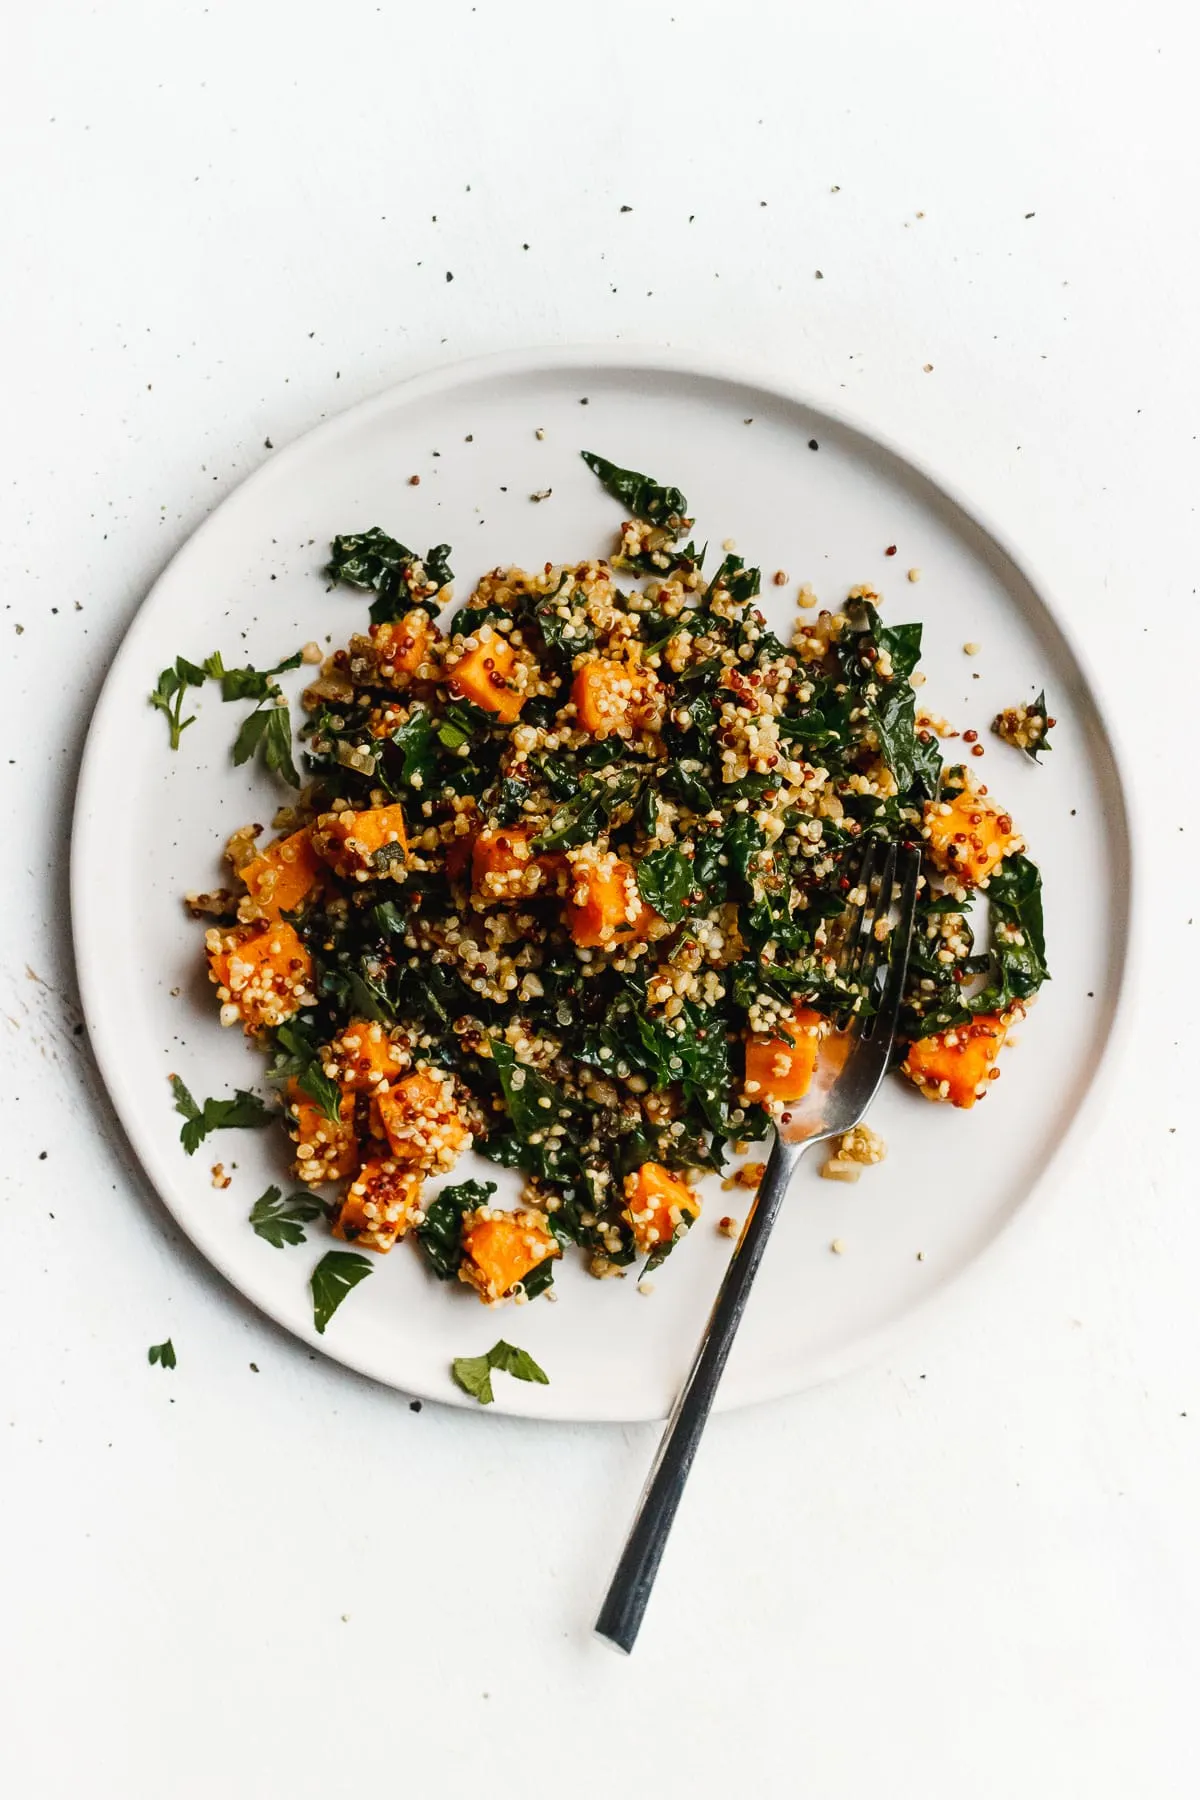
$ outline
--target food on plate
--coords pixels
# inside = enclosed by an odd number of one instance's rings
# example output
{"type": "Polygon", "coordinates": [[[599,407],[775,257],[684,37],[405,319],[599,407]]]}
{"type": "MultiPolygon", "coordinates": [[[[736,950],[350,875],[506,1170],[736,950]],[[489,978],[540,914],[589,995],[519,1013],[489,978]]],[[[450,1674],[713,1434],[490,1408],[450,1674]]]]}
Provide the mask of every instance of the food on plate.
{"type": "Polygon", "coordinates": [[[992,731],[1003,740],[1024,753],[1032,760],[1038,761],[1042,753],[1052,748],[1048,739],[1049,731],[1056,725],[1056,720],[1048,715],[1045,695],[1042,691],[1032,704],[1022,704],[1004,709],[993,720],[992,731]]]}
{"type": "MultiPolygon", "coordinates": [[[[940,738],[950,727],[916,706],[921,625],[885,623],[878,593],[859,587],[835,610],[804,609],[778,637],[759,606],[760,573],[731,551],[709,570],[681,492],[587,454],[586,461],[628,513],[612,557],[486,572],[464,604],[452,605],[447,547],[419,556],[378,529],[335,540],[329,576],[371,595],[369,628],[332,653],[303,695],[304,787],[269,842],[248,826],[230,840],[231,889],[208,897],[207,961],[221,1017],[271,1054],[300,1182],[329,1189],[333,1235],[379,1255],[407,1237],[435,1275],[470,1285],[487,1304],[546,1292],[564,1252],[577,1246],[594,1275],[662,1264],[701,1214],[698,1180],[804,1097],[819,1059],[846,1042],[840,1028],[873,997],[839,967],[837,929],[870,838],[920,847],[922,877],[898,1060],[921,1094],[967,1109],[990,1090],[1004,1038],[1046,977],[1039,876],[1013,818],[964,765],[944,765],[940,738]],[[491,1184],[440,1185],[468,1148],[524,1177],[516,1207],[493,1206],[491,1184]],[[989,912],[987,946],[977,950],[971,919],[980,893],[989,912]]],[[[848,1179],[884,1156],[882,1140],[863,1127],[836,1145],[827,1172],[848,1179]]],[[[272,715],[282,699],[272,677],[208,661],[206,669],[272,715]]],[[[331,1252],[320,1283],[323,1317],[363,1272],[349,1252],[331,1252]]],[[[291,761],[261,727],[281,774],[291,761]]]]}

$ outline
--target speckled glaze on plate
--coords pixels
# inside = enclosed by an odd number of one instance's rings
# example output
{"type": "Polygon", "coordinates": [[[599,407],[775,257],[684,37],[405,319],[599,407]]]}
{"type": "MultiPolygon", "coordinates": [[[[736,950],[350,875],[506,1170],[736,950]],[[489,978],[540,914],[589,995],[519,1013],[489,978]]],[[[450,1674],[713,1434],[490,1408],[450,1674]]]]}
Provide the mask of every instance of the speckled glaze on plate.
{"type": "MultiPolygon", "coordinates": [[[[218,1022],[202,959],[202,930],[183,913],[182,892],[220,883],[220,847],[238,824],[269,820],[286,793],[228,758],[243,707],[223,706],[214,687],[195,695],[197,719],[172,755],[163,718],[145,702],[160,669],[180,654],[270,665],[311,639],[338,646],[365,621],[363,597],[328,589],[319,574],[332,534],[378,524],[411,543],[450,542],[460,599],[494,563],[537,565],[609,552],[620,514],[576,454],[584,447],[683,487],[704,540],[729,540],[765,571],[763,607],[777,631],[789,626],[801,580],[832,605],[862,581],[881,589],[887,619],[925,622],[923,702],[986,742],[977,770],[1012,812],[1043,872],[1051,980],[986,1102],[968,1114],[930,1105],[898,1081],[887,1084],[870,1120],[889,1142],[888,1160],[851,1187],[818,1179],[815,1155],[796,1178],[729,1367],[721,1399],[729,1407],[792,1391],[858,1363],[981,1257],[1035,1189],[1093,1091],[1125,980],[1131,909],[1131,848],[1119,765],[1091,683],[1048,598],[973,511],[896,450],[775,383],[745,372],[620,349],[532,352],[432,371],[347,412],[277,453],[206,521],[165,570],[137,615],[102,689],[80,774],[72,849],[72,911],[80,985],[92,1047],[123,1125],[156,1190],[199,1248],[243,1294],[306,1342],[362,1372],[414,1394],[461,1404],[449,1363],[506,1335],[530,1350],[551,1376],[548,1388],[496,1380],[496,1409],[552,1419],[633,1420],[663,1416],[673,1398],[731,1246],[715,1223],[747,1200],[709,1180],[704,1218],[642,1296],[634,1280],[593,1282],[570,1256],[555,1280],[559,1301],[487,1312],[463,1285],[436,1283],[402,1244],[348,1298],[322,1337],[314,1332],[307,1276],[328,1245],[318,1225],[304,1246],[277,1251],[251,1232],[246,1214],[268,1183],[288,1184],[286,1141],[279,1131],[219,1133],[186,1158],[166,1076],[177,1071],[198,1097],[264,1085],[262,1057],[218,1022]],[[1053,752],[1037,767],[986,732],[993,714],[1045,686],[1057,722],[1053,752]],[[209,1171],[218,1159],[234,1172],[230,1188],[216,1192],[209,1171]]],[[[483,1174],[514,1194],[517,1179],[471,1156],[450,1179],[483,1174]]]]}

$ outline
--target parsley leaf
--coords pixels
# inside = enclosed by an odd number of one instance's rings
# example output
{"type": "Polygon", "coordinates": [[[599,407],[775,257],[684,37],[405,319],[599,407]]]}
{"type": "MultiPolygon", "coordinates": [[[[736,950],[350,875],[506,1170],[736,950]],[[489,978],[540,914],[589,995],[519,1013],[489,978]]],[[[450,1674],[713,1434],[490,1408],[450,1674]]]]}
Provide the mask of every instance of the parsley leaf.
{"type": "Polygon", "coordinates": [[[249,666],[237,669],[226,669],[218,651],[205,661],[205,672],[221,682],[222,700],[226,702],[248,699],[262,700],[279,691],[272,677],[300,666],[303,653],[296,652],[269,670],[261,671],[249,666]]]}
{"type": "Polygon", "coordinates": [[[169,1338],[161,1344],[150,1346],[148,1352],[148,1361],[151,1366],[158,1364],[165,1369],[174,1369],[177,1365],[177,1359],[172,1340],[169,1338]]]}
{"type": "Polygon", "coordinates": [[[319,1334],[323,1334],[329,1321],[350,1290],[372,1273],[372,1266],[367,1258],[356,1252],[329,1251],[325,1254],[313,1270],[310,1280],[313,1303],[314,1326],[319,1334]]]}
{"type": "Polygon", "coordinates": [[[481,1404],[486,1405],[495,1401],[491,1381],[491,1367],[487,1355],[482,1356],[458,1358],[453,1361],[451,1367],[452,1376],[456,1383],[481,1404]]]}
{"type": "Polygon", "coordinates": [[[264,761],[267,769],[283,777],[290,786],[299,789],[302,784],[292,757],[292,735],[289,709],[286,704],[277,703],[268,710],[268,723],[264,739],[264,761]]]}
{"type": "Polygon", "coordinates": [[[497,1185],[492,1182],[467,1181],[442,1189],[431,1203],[424,1208],[425,1216],[416,1233],[417,1241],[435,1275],[442,1280],[450,1279],[456,1274],[462,1259],[461,1231],[464,1214],[487,1204],[497,1185]]]}
{"type": "Polygon", "coordinates": [[[485,1355],[457,1358],[452,1363],[451,1370],[454,1381],[482,1405],[493,1404],[494,1396],[491,1380],[491,1371],[505,1372],[519,1380],[545,1385],[549,1385],[549,1378],[528,1352],[500,1340],[485,1355]]]}
{"type": "Polygon", "coordinates": [[[178,1075],[171,1075],[170,1080],[175,1097],[175,1110],[186,1120],[180,1132],[180,1140],[187,1154],[193,1154],[205,1137],[215,1130],[239,1127],[254,1128],[267,1124],[274,1115],[259,1097],[238,1088],[231,1099],[207,1099],[200,1107],[178,1075]]]}
{"type": "Polygon", "coordinates": [[[309,1193],[296,1192],[284,1200],[278,1187],[271,1185],[255,1202],[248,1217],[255,1233],[276,1248],[303,1243],[306,1239],[302,1224],[322,1216],[325,1211],[322,1202],[309,1193]]]}
{"type": "Polygon", "coordinates": [[[594,453],[581,451],[582,458],[612,496],[628,508],[633,517],[671,529],[675,536],[692,522],[687,516],[687,500],[678,488],[659,485],[651,478],[635,471],[621,468],[594,453]]]}
{"type": "Polygon", "coordinates": [[[187,689],[191,687],[203,687],[207,671],[179,655],[174,665],[163,670],[154,689],[149,696],[150,705],[166,714],[170,735],[170,749],[178,750],[182,732],[195,720],[195,714],[182,719],[182,709],[187,689]]]}
{"type": "Polygon", "coordinates": [[[251,759],[263,744],[268,723],[268,713],[256,709],[246,717],[236,735],[232,751],[232,760],[236,766],[240,766],[251,759]]]}

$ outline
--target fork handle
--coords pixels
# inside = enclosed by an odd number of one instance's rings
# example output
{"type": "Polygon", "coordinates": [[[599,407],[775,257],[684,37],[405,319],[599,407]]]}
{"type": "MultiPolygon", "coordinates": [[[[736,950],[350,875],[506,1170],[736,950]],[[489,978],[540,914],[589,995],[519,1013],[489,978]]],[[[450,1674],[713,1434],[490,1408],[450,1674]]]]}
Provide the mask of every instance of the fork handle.
{"type": "Polygon", "coordinates": [[[754,1205],[728,1266],[688,1374],[671,1413],[639,1503],[638,1509],[596,1622],[596,1633],[627,1654],[633,1649],[677,1508],[765,1247],[805,1143],[786,1144],[777,1136],[754,1205]]]}

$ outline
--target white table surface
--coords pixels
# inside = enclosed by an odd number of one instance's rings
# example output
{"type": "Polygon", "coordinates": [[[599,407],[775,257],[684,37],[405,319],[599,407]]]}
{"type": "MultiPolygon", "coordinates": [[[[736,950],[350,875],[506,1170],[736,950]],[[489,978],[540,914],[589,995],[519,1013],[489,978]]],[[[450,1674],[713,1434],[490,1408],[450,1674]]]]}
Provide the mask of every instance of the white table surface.
{"type": "Polygon", "coordinates": [[[407,4],[63,2],[8,11],[1,68],[0,559],[5,680],[0,1075],[5,1160],[0,1237],[0,1777],[13,1799],[726,1794],[941,1800],[1192,1795],[1200,1570],[1200,1188],[1195,1169],[1196,1036],[1187,1021],[1200,867],[1185,783],[1194,763],[1200,408],[1194,96],[1198,35],[1181,4],[755,4],[407,4]],[[589,1621],[654,1443],[654,1430],[541,1426],[424,1408],[312,1356],[258,1316],[199,1261],[130,1163],[81,1038],[65,903],[69,806],[88,712],[115,646],[161,564],[247,471],[323,416],[433,362],[522,344],[592,339],[752,353],[916,450],[975,496],[1044,573],[1118,699],[1153,882],[1152,945],[1109,1106],[1091,1141],[990,1260],[961,1303],[921,1320],[888,1367],[713,1423],[632,1664],[590,1640],[589,1621]],[[145,1347],[171,1334],[179,1369],[149,1368],[145,1347]]]}

